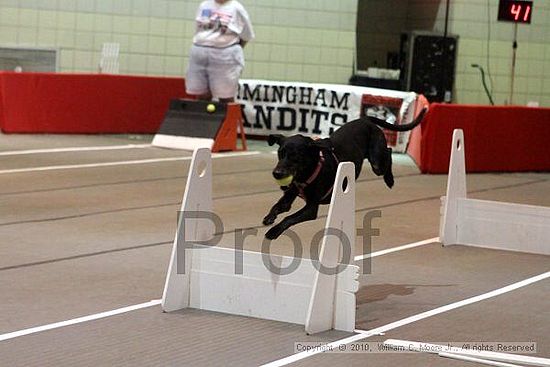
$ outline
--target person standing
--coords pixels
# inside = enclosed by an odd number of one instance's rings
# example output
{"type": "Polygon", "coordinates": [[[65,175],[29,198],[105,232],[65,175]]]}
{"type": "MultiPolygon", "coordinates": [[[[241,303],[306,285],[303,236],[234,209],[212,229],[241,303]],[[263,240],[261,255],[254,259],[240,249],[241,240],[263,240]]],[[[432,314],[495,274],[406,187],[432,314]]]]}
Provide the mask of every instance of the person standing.
{"type": "Polygon", "coordinates": [[[186,90],[188,94],[196,95],[201,99],[206,100],[217,99],[221,102],[233,102],[237,91],[239,78],[244,67],[243,47],[254,38],[254,33],[249,16],[242,4],[235,0],[206,0],[201,3],[196,14],[196,28],[190,53],[189,65],[186,75],[186,90]]]}

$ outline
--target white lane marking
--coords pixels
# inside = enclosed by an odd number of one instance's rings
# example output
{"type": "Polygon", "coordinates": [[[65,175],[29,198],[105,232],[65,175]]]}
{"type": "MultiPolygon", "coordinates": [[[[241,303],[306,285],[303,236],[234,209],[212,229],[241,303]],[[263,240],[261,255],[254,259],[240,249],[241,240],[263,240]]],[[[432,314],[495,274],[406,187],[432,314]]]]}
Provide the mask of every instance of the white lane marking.
{"type": "Polygon", "coordinates": [[[457,360],[487,365],[499,367],[522,367],[522,366],[515,364],[504,363],[495,361],[478,358],[473,357],[469,357],[451,353],[442,353],[437,354],[441,357],[457,360]]]}
{"type": "Polygon", "coordinates": [[[22,330],[0,335],[0,342],[11,339],[48,330],[59,328],[76,324],[91,321],[133,311],[158,305],[160,306],[161,300],[152,300],[152,301],[104,312],[68,320],[22,330]]]}
{"type": "MultiPolygon", "coordinates": [[[[406,318],[396,322],[371,330],[355,330],[358,334],[331,343],[332,346],[337,347],[342,344],[347,344],[376,335],[384,335],[385,332],[407,324],[476,302],[503,294],[530,284],[550,277],[550,271],[535,277],[474,297],[406,318]]],[[[154,300],[149,302],[92,315],[55,323],[0,335],[0,341],[11,339],[31,334],[84,322],[111,316],[144,308],[154,306],[160,304],[161,300],[154,300]]],[[[267,364],[264,366],[283,366],[319,353],[303,352],[267,364]]],[[[403,250],[413,248],[407,245],[393,248],[403,250]]],[[[400,250],[390,251],[384,250],[385,253],[376,256],[381,256],[387,253],[394,252],[400,250]]]]}
{"type": "MultiPolygon", "coordinates": [[[[0,335],[0,341],[30,334],[54,328],[61,327],[74,324],[79,322],[90,321],[87,318],[93,317],[95,315],[91,315],[83,318],[73,319],[76,320],[85,320],[68,323],[72,320],[61,322],[49,325],[59,325],[54,327],[48,327],[48,325],[20,331],[14,332],[8,334],[0,335]],[[10,337],[6,338],[5,335],[13,335],[10,337]]],[[[438,240],[437,236],[436,238],[426,240],[407,245],[405,245],[381,251],[377,253],[373,253],[372,255],[381,256],[387,253],[408,249],[413,247],[410,246],[421,242],[425,242],[429,241],[433,242],[438,240]],[[395,251],[389,251],[393,249],[395,251]]],[[[366,332],[368,331],[356,330],[356,332],[366,332]]],[[[109,314],[107,312],[102,314],[109,314]]],[[[134,306],[128,306],[131,307],[136,307],[134,306]]],[[[154,300],[150,302],[155,302],[154,300]]],[[[140,306],[139,304],[135,306],[140,306]]],[[[111,315],[106,315],[106,317],[111,315]]],[[[130,310],[125,312],[132,311],[130,310]]]]}
{"type": "Polygon", "coordinates": [[[40,149],[24,150],[8,151],[0,152],[0,156],[27,155],[33,154],[56,153],[66,152],[93,151],[111,150],[134,149],[141,149],[151,147],[153,146],[150,144],[128,144],[126,145],[102,146],[69,147],[40,149]]]}
{"type": "MultiPolygon", "coordinates": [[[[487,350],[479,350],[459,348],[448,345],[432,344],[428,343],[404,340],[393,339],[389,339],[384,342],[384,344],[392,347],[397,347],[401,350],[412,351],[421,353],[442,354],[440,353],[450,354],[454,356],[458,355],[484,359],[488,359],[494,361],[516,363],[520,363],[523,365],[546,366],[550,366],[550,359],[544,358],[527,356],[523,355],[508,353],[495,352],[487,350]]],[[[449,355],[444,357],[452,358],[449,355]]]]}
{"type": "MultiPolygon", "coordinates": [[[[394,322],[371,330],[329,343],[327,349],[333,348],[337,350],[340,345],[353,343],[370,337],[375,335],[379,335],[388,331],[437,315],[462,307],[504,294],[540,281],[550,278],[550,272],[547,272],[524,280],[486,293],[440,307],[415,315],[394,322]]],[[[263,365],[262,367],[276,367],[285,366],[310,357],[317,354],[322,353],[320,348],[298,353],[289,356],[263,365]]]]}
{"type": "Polygon", "coordinates": [[[428,239],[408,244],[387,249],[368,254],[360,255],[354,257],[354,260],[357,261],[362,260],[368,258],[372,258],[385,255],[391,253],[395,252],[409,249],[429,244],[436,242],[439,242],[439,237],[435,237],[428,239]]]}
{"type": "MultiPolygon", "coordinates": [[[[120,161],[96,163],[71,165],[46,166],[42,167],[34,167],[15,169],[0,170],[0,174],[6,174],[21,173],[45,171],[73,169],[88,168],[107,167],[111,166],[132,165],[164,162],[179,161],[184,161],[191,160],[192,156],[187,156],[185,157],[175,157],[151,159],[120,161]]],[[[224,158],[255,155],[260,154],[260,152],[255,151],[251,152],[221,153],[214,153],[211,158],[224,158]]]]}

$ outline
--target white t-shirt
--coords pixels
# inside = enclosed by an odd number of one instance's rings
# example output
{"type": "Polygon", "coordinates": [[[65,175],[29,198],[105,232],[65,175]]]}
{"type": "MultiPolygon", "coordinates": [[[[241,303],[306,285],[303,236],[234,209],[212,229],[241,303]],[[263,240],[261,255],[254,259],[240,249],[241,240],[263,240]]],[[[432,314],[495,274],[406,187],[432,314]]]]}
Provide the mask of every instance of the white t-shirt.
{"type": "Polygon", "coordinates": [[[248,41],[254,38],[254,34],[250,20],[247,12],[239,2],[235,0],[230,0],[220,4],[213,0],[206,0],[201,3],[198,9],[196,17],[196,32],[192,42],[196,45],[222,48],[237,44],[241,40],[248,41]]]}

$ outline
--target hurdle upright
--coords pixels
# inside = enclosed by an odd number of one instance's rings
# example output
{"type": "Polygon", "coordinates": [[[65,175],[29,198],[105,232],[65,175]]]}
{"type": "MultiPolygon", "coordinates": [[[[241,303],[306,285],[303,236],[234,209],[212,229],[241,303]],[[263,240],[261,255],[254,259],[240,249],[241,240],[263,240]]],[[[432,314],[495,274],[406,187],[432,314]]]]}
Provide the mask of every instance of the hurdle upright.
{"type": "Polygon", "coordinates": [[[188,307],[237,315],[280,321],[304,325],[306,333],[311,334],[333,329],[351,332],[355,329],[355,312],[356,304],[355,293],[358,289],[358,266],[347,263],[338,263],[343,253],[341,243],[350,245],[351,254],[349,262],[353,261],[355,234],[355,172],[353,163],[347,162],[339,164],[323,239],[320,247],[319,260],[273,255],[239,249],[234,246],[208,246],[204,243],[212,238],[215,226],[203,216],[190,214],[212,212],[212,167],[210,150],[206,148],[195,149],[182,204],[180,219],[175,237],[162,300],[162,309],[166,312],[174,311],[188,307]],[[237,256],[243,262],[240,271],[236,271],[235,263],[237,256]],[[328,269],[338,269],[338,271],[318,271],[321,265],[328,269]],[[264,264],[267,256],[269,263],[277,266],[269,268],[264,264]],[[275,270],[292,268],[295,263],[293,272],[275,270]]]}
{"type": "Polygon", "coordinates": [[[546,207],[473,199],[467,198],[464,134],[461,129],[455,129],[453,135],[446,195],[442,201],[440,228],[440,234],[441,242],[445,245],[459,244],[496,249],[550,255],[550,208],[546,207]]]}

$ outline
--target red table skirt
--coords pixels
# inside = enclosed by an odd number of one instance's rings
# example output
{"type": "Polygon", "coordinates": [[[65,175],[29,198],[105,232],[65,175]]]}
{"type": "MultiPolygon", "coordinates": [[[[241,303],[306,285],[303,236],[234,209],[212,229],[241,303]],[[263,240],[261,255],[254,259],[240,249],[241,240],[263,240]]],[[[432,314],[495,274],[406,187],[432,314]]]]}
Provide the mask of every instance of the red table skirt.
{"type": "Polygon", "coordinates": [[[0,72],[0,128],[7,133],[156,133],[172,98],[186,98],[183,78],[150,77],[98,74],[29,73],[0,72]]]}
{"type": "Polygon", "coordinates": [[[550,108],[535,108],[515,106],[485,106],[442,104],[432,104],[421,126],[421,134],[412,135],[409,152],[416,161],[423,173],[447,173],[448,169],[453,129],[461,128],[464,132],[466,166],[467,172],[530,171],[550,171],[550,108]]]}

